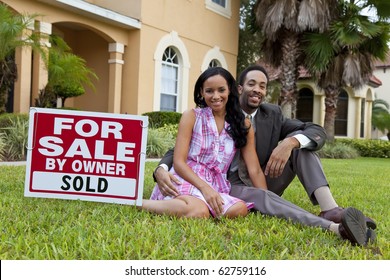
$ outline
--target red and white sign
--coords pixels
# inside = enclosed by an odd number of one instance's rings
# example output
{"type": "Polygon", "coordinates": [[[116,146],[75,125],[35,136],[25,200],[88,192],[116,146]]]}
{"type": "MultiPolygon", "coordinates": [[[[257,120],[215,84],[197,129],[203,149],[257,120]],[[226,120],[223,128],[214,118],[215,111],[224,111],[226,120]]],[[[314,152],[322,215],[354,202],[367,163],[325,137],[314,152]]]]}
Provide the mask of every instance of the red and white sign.
{"type": "Polygon", "coordinates": [[[28,148],[25,184],[25,196],[67,199],[74,199],[113,203],[142,205],[142,201],[148,124],[148,118],[144,116],[88,112],[38,108],[31,108],[29,118],[28,148]]]}

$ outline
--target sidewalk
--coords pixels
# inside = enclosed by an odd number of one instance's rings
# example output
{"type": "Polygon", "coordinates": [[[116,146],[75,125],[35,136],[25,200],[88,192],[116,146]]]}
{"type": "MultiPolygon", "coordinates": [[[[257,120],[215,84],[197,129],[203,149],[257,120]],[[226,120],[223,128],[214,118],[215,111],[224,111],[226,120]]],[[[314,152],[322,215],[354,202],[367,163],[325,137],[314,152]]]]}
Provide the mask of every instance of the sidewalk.
{"type": "Polygon", "coordinates": [[[8,162],[4,162],[0,161],[0,166],[15,166],[26,165],[26,161],[22,161],[8,162]]]}

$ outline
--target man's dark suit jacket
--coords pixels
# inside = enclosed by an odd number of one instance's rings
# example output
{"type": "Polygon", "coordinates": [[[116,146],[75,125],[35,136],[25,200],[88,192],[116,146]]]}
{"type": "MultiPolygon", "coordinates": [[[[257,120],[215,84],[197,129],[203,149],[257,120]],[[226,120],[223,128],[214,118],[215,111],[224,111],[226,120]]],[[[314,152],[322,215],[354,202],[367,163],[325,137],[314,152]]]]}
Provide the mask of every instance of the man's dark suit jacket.
{"type": "Polygon", "coordinates": [[[279,142],[286,138],[290,134],[299,131],[299,133],[304,135],[314,142],[315,145],[308,147],[309,150],[318,150],[325,144],[326,138],[326,134],[324,128],[311,122],[305,122],[295,119],[289,119],[284,117],[280,107],[272,104],[265,103],[261,104],[255,116],[256,146],[256,151],[262,167],[265,168],[266,163],[267,163],[272,152],[279,142]]]}
{"type": "MultiPolygon", "coordinates": [[[[305,122],[295,119],[289,119],[284,117],[280,107],[274,104],[262,103],[260,106],[255,116],[256,151],[261,165],[264,170],[267,163],[272,152],[279,142],[284,139],[290,134],[299,131],[299,133],[304,135],[314,142],[316,144],[311,147],[306,148],[314,151],[321,148],[325,144],[326,136],[324,128],[311,122],[305,122]]],[[[164,155],[159,164],[166,164],[170,169],[173,163],[173,148],[164,155]]]]}

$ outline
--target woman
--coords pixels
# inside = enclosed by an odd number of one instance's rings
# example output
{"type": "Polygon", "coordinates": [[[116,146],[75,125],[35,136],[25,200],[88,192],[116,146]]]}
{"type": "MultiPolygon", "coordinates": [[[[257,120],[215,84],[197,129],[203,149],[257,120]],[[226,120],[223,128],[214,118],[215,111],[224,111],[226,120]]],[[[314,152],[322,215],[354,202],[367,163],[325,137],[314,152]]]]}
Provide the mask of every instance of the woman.
{"type": "Polygon", "coordinates": [[[241,154],[248,168],[249,177],[255,187],[266,189],[266,181],[256,155],[254,143],[254,132],[249,120],[245,119],[239,104],[239,98],[235,80],[228,71],[220,67],[206,69],[200,76],[195,84],[194,93],[194,98],[197,108],[185,111],[182,116],[179,125],[174,154],[174,165],[170,171],[178,177],[182,184],[176,186],[181,194],[175,197],[163,196],[156,184],[150,200],[144,200],[142,208],[155,213],[186,217],[209,217],[210,213],[214,217],[226,216],[232,218],[240,216],[245,216],[253,205],[229,195],[231,185],[226,177],[228,169],[237,149],[241,149],[241,154]]]}

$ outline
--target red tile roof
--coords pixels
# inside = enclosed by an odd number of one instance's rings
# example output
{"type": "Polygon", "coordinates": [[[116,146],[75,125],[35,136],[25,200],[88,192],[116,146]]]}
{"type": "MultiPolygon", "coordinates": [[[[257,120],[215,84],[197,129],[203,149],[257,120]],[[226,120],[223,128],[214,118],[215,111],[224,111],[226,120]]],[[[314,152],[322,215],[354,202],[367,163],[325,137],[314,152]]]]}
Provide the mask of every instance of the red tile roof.
{"type": "MultiPolygon", "coordinates": [[[[270,81],[277,80],[278,80],[281,74],[281,69],[272,67],[270,64],[262,63],[264,62],[259,61],[258,64],[261,64],[267,71],[270,81]]],[[[299,76],[298,79],[309,79],[312,77],[310,73],[303,66],[299,66],[298,69],[299,76]]],[[[382,81],[377,78],[373,74],[370,79],[368,84],[373,87],[378,87],[382,85],[382,81]]],[[[390,67],[390,56],[387,63],[387,67],[390,67]]],[[[386,67],[384,66],[375,66],[378,67],[386,67]]]]}

